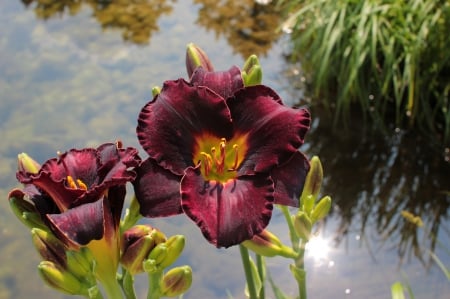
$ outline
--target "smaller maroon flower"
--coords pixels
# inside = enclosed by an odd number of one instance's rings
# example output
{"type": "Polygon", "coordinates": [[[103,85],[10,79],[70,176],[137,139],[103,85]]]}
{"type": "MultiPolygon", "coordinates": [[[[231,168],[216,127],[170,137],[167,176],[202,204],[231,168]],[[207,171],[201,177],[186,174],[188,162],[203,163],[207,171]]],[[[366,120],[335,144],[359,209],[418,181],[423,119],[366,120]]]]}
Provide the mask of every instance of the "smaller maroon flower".
{"type": "Polygon", "coordinates": [[[106,143],[96,148],[73,149],[45,162],[36,173],[28,172],[30,168],[24,167],[19,162],[18,180],[25,185],[24,190],[16,189],[11,191],[9,197],[29,202],[41,216],[42,220],[55,235],[69,248],[78,248],[82,246],[94,244],[91,249],[96,256],[95,248],[109,246],[109,252],[98,253],[105,255],[111,254],[110,262],[117,265],[118,261],[119,247],[118,229],[126,191],[125,187],[126,183],[134,180],[136,175],[133,168],[139,165],[140,159],[135,148],[123,148],[120,142],[116,143],[106,143]]]}

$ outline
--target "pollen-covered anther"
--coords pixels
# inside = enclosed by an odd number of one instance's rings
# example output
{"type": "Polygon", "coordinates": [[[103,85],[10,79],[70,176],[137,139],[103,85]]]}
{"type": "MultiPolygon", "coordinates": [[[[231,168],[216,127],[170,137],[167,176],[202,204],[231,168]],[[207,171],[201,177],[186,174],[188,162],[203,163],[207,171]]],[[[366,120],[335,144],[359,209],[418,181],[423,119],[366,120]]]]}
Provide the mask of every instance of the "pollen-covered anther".
{"type": "Polygon", "coordinates": [[[76,189],[86,190],[88,189],[87,186],[82,180],[78,179],[75,181],[70,175],[68,176],[67,177],[67,184],[69,188],[76,189]]]}
{"type": "Polygon", "coordinates": [[[233,166],[227,171],[235,171],[237,169],[239,161],[238,158],[239,158],[238,153],[238,146],[239,145],[235,144],[233,146],[234,153],[235,153],[233,166]]]}
{"type": "Polygon", "coordinates": [[[212,165],[212,159],[211,155],[210,155],[205,152],[201,152],[200,154],[203,158],[202,163],[204,167],[204,172],[205,176],[208,176],[210,172],[212,165]]]}

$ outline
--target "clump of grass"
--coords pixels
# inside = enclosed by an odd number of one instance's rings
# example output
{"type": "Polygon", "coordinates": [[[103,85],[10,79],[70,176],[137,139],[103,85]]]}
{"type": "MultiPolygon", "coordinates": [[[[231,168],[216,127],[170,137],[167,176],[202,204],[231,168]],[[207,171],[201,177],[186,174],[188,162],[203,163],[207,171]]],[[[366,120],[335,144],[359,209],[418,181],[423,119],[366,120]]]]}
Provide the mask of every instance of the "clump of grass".
{"type": "Polygon", "coordinates": [[[368,116],[390,122],[394,120],[398,127],[407,124],[436,132],[443,136],[443,142],[450,139],[450,40],[449,35],[450,25],[450,2],[446,0],[367,0],[363,1],[351,0],[337,0],[333,1],[319,0],[279,0],[289,16],[282,26],[291,30],[292,58],[300,61],[306,72],[311,76],[310,80],[313,98],[323,98],[325,103],[336,108],[337,119],[346,118],[353,103],[357,103],[368,116]]]}

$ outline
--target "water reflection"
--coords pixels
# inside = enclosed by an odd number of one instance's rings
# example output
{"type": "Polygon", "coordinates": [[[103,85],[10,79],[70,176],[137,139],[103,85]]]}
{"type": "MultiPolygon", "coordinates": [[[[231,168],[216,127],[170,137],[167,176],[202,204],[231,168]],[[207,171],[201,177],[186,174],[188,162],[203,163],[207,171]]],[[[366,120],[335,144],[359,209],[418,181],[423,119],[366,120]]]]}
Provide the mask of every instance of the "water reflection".
{"type": "MultiPolygon", "coordinates": [[[[326,193],[334,195],[335,212],[340,217],[335,240],[337,244],[349,237],[349,232],[357,232],[364,243],[369,247],[373,244],[378,244],[370,250],[377,251],[383,244],[396,249],[401,263],[405,257],[414,256],[424,262],[429,249],[433,251],[441,234],[446,234],[445,238],[449,238],[449,232],[445,228],[450,204],[450,196],[445,190],[449,190],[450,164],[445,161],[439,149],[433,147],[423,138],[412,133],[396,131],[385,133],[361,127],[362,120],[354,120],[354,126],[349,130],[340,129],[323,121],[317,121],[310,136],[310,151],[320,154],[325,170],[329,175],[325,184],[326,193]],[[400,215],[403,210],[419,215],[424,222],[424,229],[419,229],[400,215]],[[439,228],[444,223],[443,229],[439,228]]],[[[326,115],[316,111],[316,119],[326,119],[326,115]]]]}
{"type": "Polygon", "coordinates": [[[122,31],[122,36],[124,40],[138,44],[148,44],[153,33],[159,31],[158,21],[160,17],[171,13],[173,8],[173,4],[176,0],[167,1],[163,0],[121,0],[117,1],[107,0],[21,0],[25,5],[33,8],[37,17],[43,19],[48,19],[66,14],[74,15],[79,12],[82,5],[89,5],[93,11],[93,16],[101,25],[103,29],[118,29],[122,31]]]}
{"type": "Polygon", "coordinates": [[[275,4],[271,3],[264,5],[260,4],[253,0],[247,0],[243,1],[239,0],[215,1],[200,0],[194,0],[194,3],[201,5],[198,14],[197,24],[210,30],[214,31],[217,37],[223,36],[227,41],[229,45],[233,47],[234,51],[238,53],[245,58],[252,54],[265,55],[270,50],[272,46],[278,39],[281,33],[275,31],[281,22],[281,15],[275,4]]]}

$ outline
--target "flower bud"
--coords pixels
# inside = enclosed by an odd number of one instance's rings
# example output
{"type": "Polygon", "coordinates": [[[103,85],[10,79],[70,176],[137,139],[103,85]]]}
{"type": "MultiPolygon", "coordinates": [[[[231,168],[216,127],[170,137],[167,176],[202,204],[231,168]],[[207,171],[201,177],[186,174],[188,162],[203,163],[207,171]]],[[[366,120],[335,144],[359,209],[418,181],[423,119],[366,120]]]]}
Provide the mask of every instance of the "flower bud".
{"type": "Polygon", "coordinates": [[[39,228],[44,230],[48,230],[47,226],[43,222],[40,215],[37,211],[34,205],[24,199],[24,194],[21,190],[15,189],[10,192],[8,196],[9,202],[11,209],[18,219],[25,225],[30,229],[35,228],[39,228]]]}
{"type": "Polygon", "coordinates": [[[144,271],[151,273],[158,271],[160,271],[169,266],[178,259],[182,252],[185,244],[185,240],[184,236],[180,235],[176,235],[170,237],[166,242],[158,244],[157,246],[153,248],[148,256],[148,259],[144,263],[144,271]]]}
{"type": "Polygon", "coordinates": [[[40,167],[41,169],[41,165],[38,163],[27,154],[26,153],[22,153],[18,155],[18,168],[19,172],[26,172],[32,174],[38,174],[40,167]]]}
{"type": "Polygon", "coordinates": [[[161,88],[157,86],[156,86],[152,88],[152,96],[154,97],[159,94],[160,94],[161,90],[161,88]]]}
{"type": "Polygon", "coordinates": [[[44,281],[50,286],[59,291],[63,292],[67,294],[76,295],[82,295],[86,296],[88,293],[88,286],[83,285],[82,282],[69,272],[65,271],[54,263],[50,261],[43,261],[39,264],[38,269],[39,273],[44,281]]]}
{"type": "Polygon", "coordinates": [[[67,269],[66,252],[66,248],[64,244],[50,232],[36,228],[31,229],[32,241],[36,248],[38,252],[44,260],[49,261],[55,264],[64,269],[67,269]]]}
{"type": "Polygon", "coordinates": [[[284,245],[278,237],[272,233],[267,230],[263,230],[262,232],[258,234],[253,236],[252,239],[240,243],[247,248],[262,256],[271,257],[279,255],[284,257],[293,258],[297,257],[297,255],[293,249],[284,245]]]}
{"type": "Polygon", "coordinates": [[[301,197],[301,202],[303,202],[307,197],[311,195],[315,201],[317,199],[321,186],[323,178],[323,169],[319,157],[315,156],[310,160],[310,169],[307,175],[303,190],[301,197]]]}
{"type": "Polygon", "coordinates": [[[311,213],[311,221],[314,223],[322,219],[326,216],[327,216],[330,210],[331,206],[331,199],[329,196],[325,196],[318,202],[314,208],[311,213]]]}
{"type": "Polygon", "coordinates": [[[149,225],[137,225],[124,232],[123,238],[121,264],[133,275],[144,271],[143,264],[144,261],[148,256],[152,249],[154,249],[157,245],[166,241],[166,237],[163,233],[149,225]]]}
{"type": "Polygon", "coordinates": [[[94,273],[94,269],[95,261],[93,256],[90,250],[86,247],[82,247],[78,250],[70,250],[66,251],[67,271],[74,275],[78,278],[88,281],[92,282],[92,285],[95,278],[94,273]]]}
{"type": "Polygon", "coordinates": [[[182,267],[177,267],[170,270],[164,275],[160,284],[160,289],[163,296],[170,297],[176,297],[186,292],[190,287],[192,283],[192,269],[188,266],[180,266],[182,267]]]}
{"type": "Polygon", "coordinates": [[[187,46],[186,59],[186,65],[187,71],[189,78],[190,78],[197,67],[202,67],[207,71],[214,71],[212,64],[204,51],[194,44],[190,42],[187,46]]]}
{"type": "Polygon", "coordinates": [[[121,222],[120,227],[121,225],[121,231],[125,231],[129,229],[134,225],[135,225],[138,220],[142,217],[140,213],[140,206],[138,201],[137,200],[136,196],[133,196],[130,203],[129,207],[126,209],[124,218],[121,222]]]}
{"type": "Polygon", "coordinates": [[[258,59],[256,55],[251,55],[246,61],[241,71],[242,73],[242,77],[244,82],[244,86],[249,86],[261,84],[262,80],[262,70],[258,59]]]}
{"type": "Polygon", "coordinates": [[[295,231],[298,237],[304,240],[309,240],[310,238],[311,233],[312,229],[312,223],[310,219],[305,212],[301,211],[296,215],[292,216],[293,218],[293,222],[295,231]]]}

